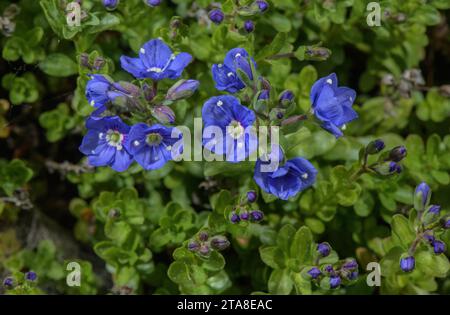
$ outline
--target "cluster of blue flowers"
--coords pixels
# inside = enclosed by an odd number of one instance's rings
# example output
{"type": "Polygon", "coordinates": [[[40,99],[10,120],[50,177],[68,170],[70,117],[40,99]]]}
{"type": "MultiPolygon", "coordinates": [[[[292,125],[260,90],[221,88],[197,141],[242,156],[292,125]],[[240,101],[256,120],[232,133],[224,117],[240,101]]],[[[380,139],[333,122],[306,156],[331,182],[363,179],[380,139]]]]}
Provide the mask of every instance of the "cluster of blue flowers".
{"type": "MultiPolygon", "coordinates": [[[[158,122],[165,123],[174,123],[176,117],[170,107],[162,104],[149,105],[157,94],[156,83],[164,78],[175,79],[180,77],[184,69],[192,60],[191,54],[183,53],[175,55],[165,43],[158,39],[149,41],[140,48],[139,57],[133,58],[122,56],[120,60],[122,68],[138,79],[152,79],[154,83],[152,88],[144,82],[141,87],[127,82],[115,82],[103,75],[92,75],[86,86],[86,97],[91,106],[96,109],[86,122],[87,131],[79,150],[86,155],[90,164],[94,166],[109,166],[119,172],[126,170],[134,160],[147,170],[154,170],[159,168],[182,152],[182,146],[173,148],[177,141],[181,139],[181,134],[175,128],[156,123],[150,126],[141,122],[130,127],[118,116],[102,116],[108,109],[113,110],[117,107],[126,109],[133,108],[137,110],[149,111],[158,122]]],[[[166,100],[170,102],[190,96],[198,87],[198,81],[192,80],[180,80],[167,91],[166,100]]]]}
{"type": "Polygon", "coordinates": [[[242,222],[244,223],[249,222],[260,223],[264,218],[264,214],[261,210],[251,209],[250,204],[256,202],[257,198],[257,193],[252,190],[248,191],[245,197],[245,200],[236,206],[234,208],[229,217],[231,223],[236,224],[242,222]]]}
{"type": "MultiPolygon", "coordinates": [[[[6,289],[10,289],[14,288],[15,285],[20,285],[20,283],[16,283],[16,281],[12,278],[14,277],[6,277],[3,281],[3,285],[6,289]]],[[[26,281],[30,282],[34,282],[36,281],[38,277],[36,273],[33,271],[29,271],[25,273],[23,279],[26,281]]]]}
{"type": "MultiPolygon", "coordinates": [[[[256,134],[245,131],[257,121],[257,114],[252,110],[242,105],[237,97],[230,95],[223,95],[210,98],[203,105],[202,116],[205,123],[205,129],[210,126],[219,126],[225,135],[222,141],[218,142],[204,135],[203,142],[205,147],[216,154],[226,155],[226,160],[234,163],[242,161],[257,149],[257,143],[256,134]]],[[[254,179],[263,191],[284,200],[289,199],[314,184],[317,172],[314,166],[306,159],[299,157],[285,161],[283,150],[280,146],[273,145],[271,152],[256,161],[254,173],[254,179]],[[277,169],[262,171],[262,166],[270,164],[276,160],[276,165],[283,164],[277,169]]],[[[338,81],[335,73],[318,80],[311,89],[312,112],[319,121],[322,127],[337,137],[343,136],[342,130],[345,124],[357,118],[357,114],[351,107],[356,96],[355,90],[345,87],[338,87],[338,81]]],[[[267,102],[270,97],[270,84],[256,73],[257,64],[244,48],[235,48],[226,53],[223,63],[212,65],[212,73],[216,89],[235,94],[248,87],[258,94],[257,102],[267,102]]],[[[284,118],[285,108],[293,103],[294,95],[291,91],[283,91],[279,98],[279,107],[274,119],[280,120],[284,118]]],[[[235,215],[236,221],[239,216],[235,215]]]]}
{"type": "Polygon", "coordinates": [[[416,263],[414,255],[418,245],[422,242],[430,246],[436,255],[443,254],[446,250],[446,246],[444,242],[438,239],[438,235],[442,235],[442,230],[450,229],[450,216],[448,215],[440,216],[441,205],[430,205],[431,195],[431,189],[424,181],[416,187],[414,195],[414,208],[417,212],[417,218],[419,226],[417,230],[416,241],[412,244],[407,253],[403,254],[399,263],[401,270],[405,272],[411,272],[416,268],[416,263]]]}
{"type": "MultiPolygon", "coordinates": [[[[187,53],[174,54],[166,44],[157,38],[148,42],[141,47],[137,58],[122,56],[120,60],[122,68],[140,80],[140,86],[127,82],[115,82],[106,75],[95,74],[91,76],[86,86],[86,99],[95,110],[86,122],[87,131],[79,150],[87,156],[90,164],[94,166],[109,166],[118,171],[125,171],[134,160],[147,170],[154,170],[160,168],[171,159],[182,154],[182,145],[175,146],[181,138],[181,133],[176,128],[165,125],[175,123],[175,115],[168,105],[177,100],[191,96],[198,88],[199,82],[195,80],[180,80],[167,91],[164,101],[153,101],[157,95],[157,82],[163,79],[178,79],[187,65],[192,61],[192,56],[187,53]],[[130,111],[143,113],[154,117],[158,123],[150,125],[141,122],[129,127],[118,115],[130,111]],[[147,84],[148,80],[152,80],[152,85],[147,84]],[[104,115],[110,112],[117,115],[104,115]]],[[[295,106],[295,95],[290,91],[284,91],[280,94],[277,105],[272,111],[275,115],[269,114],[258,117],[258,104],[270,102],[271,86],[266,79],[258,75],[256,62],[244,48],[235,48],[226,53],[223,63],[212,65],[212,75],[217,89],[232,94],[249,90],[254,94],[250,99],[257,99],[249,107],[242,105],[240,99],[234,95],[222,95],[209,98],[203,105],[202,118],[204,123],[203,142],[204,147],[216,155],[225,155],[228,162],[237,163],[244,160],[258,149],[258,140],[253,128],[259,118],[262,124],[272,125],[274,121],[281,125],[281,120],[286,118],[287,108],[295,106]],[[211,133],[209,128],[219,128],[222,135],[218,142],[215,132],[211,133]]],[[[271,152],[258,159],[255,166],[254,179],[263,191],[284,200],[289,199],[314,184],[318,172],[307,159],[297,157],[286,161],[282,147],[273,144],[271,152]],[[270,166],[272,162],[280,166],[275,169],[263,170],[264,166],[270,166]]],[[[356,96],[355,90],[344,87],[339,87],[336,75],[332,74],[318,80],[311,89],[312,112],[323,128],[337,137],[343,136],[342,130],[347,123],[358,117],[351,107],[356,96]]],[[[260,214],[256,212],[255,217],[259,218],[260,214]]]]}

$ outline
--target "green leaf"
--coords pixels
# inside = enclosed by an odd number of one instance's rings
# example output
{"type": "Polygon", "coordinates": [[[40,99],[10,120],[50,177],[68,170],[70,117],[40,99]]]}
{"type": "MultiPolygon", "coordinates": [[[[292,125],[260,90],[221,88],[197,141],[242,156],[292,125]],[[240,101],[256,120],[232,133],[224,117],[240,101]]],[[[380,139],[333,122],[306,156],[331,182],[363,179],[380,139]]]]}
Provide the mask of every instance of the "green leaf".
{"type": "Polygon", "coordinates": [[[264,246],[259,248],[260,257],[264,263],[274,269],[281,269],[285,267],[284,261],[283,258],[283,253],[277,247],[273,246],[264,246]]]}
{"type": "Polygon", "coordinates": [[[298,263],[299,266],[312,263],[312,251],[313,239],[312,234],[309,228],[303,225],[295,234],[291,245],[290,252],[290,257],[295,259],[298,263]]]}
{"type": "Polygon", "coordinates": [[[391,223],[393,240],[394,240],[396,244],[401,245],[405,250],[409,247],[415,238],[415,233],[409,222],[407,218],[402,215],[398,214],[392,217],[392,221],[391,223]]]}
{"type": "Polygon", "coordinates": [[[47,56],[45,60],[42,61],[39,65],[40,69],[45,73],[52,76],[59,77],[65,77],[73,75],[78,73],[78,66],[71,58],[64,54],[60,53],[54,53],[47,56]]]}
{"type": "Polygon", "coordinates": [[[293,286],[293,282],[291,279],[290,275],[290,271],[287,269],[277,269],[273,271],[272,272],[268,282],[268,287],[269,293],[279,295],[287,295],[291,293],[293,286]]]}

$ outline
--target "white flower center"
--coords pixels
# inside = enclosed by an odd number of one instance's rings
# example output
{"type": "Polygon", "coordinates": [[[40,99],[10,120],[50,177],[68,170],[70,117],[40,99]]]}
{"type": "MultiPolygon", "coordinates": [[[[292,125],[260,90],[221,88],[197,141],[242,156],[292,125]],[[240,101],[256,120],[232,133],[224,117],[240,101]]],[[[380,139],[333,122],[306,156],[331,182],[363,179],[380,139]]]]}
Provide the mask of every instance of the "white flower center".
{"type": "Polygon", "coordinates": [[[140,53],[145,54],[145,49],[144,48],[140,48],[140,53]]]}
{"type": "Polygon", "coordinates": [[[109,129],[106,134],[106,142],[107,142],[109,146],[113,146],[114,147],[118,150],[122,150],[123,146],[122,144],[124,137],[125,136],[118,131],[117,130],[109,129]]]}
{"type": "Polygon", "coordinates": [[[334,82],[330,79],[328,79],[325,81],[329,84],[332,84],[334,82]]]}
{"type": "Polygon", "coordinates": [[[94,106],[95,105],[95,101],[93,99],[90,103],[91,106],[94,106]]]}
{"type": "Polygon", "coordinates": [[[235,58],[241,57],[241,54],[239,53],[238,52],[235,56],[235,58]]]}
{"type": "Polygon", "coordinates": [[[223,104],[224,103],[220,100],[215,104],[218,106],[222,106],[223,104]]]}
{"type": "Polygon", "coordinates": [[[304,173],[300,176],[304,179],[308,179],[308,174],[306,173],[304,173]]]}
{"type": "Polygon", "coordinates": [[[239,139],[244,133],[244,129],[240,123],[238,121],[234,120],[233,120],[227,128],[227,131],[231,137],[235,139],[239,139]]]}
{"type": "Polygon", "coordinates": [[[231,72],[230,72],[226,75],[229,77],[231,77],[235,75],[231,72]]]}
{"type": "Polygon", "coordinates": [[[140,144],[141,143],[137,140],[136,139],[133,143],[134,146],[139,146],[140,144]]]}

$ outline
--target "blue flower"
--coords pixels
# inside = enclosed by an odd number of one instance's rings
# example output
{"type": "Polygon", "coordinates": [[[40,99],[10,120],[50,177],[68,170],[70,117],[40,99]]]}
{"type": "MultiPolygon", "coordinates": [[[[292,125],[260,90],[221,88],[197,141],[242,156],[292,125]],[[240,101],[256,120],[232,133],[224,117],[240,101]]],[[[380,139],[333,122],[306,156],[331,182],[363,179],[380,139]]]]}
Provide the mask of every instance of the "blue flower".
{"type": "MultiPolygon", "coordinates": [[[[241,48],[234,48],[229,51],[226,55],[223,64],[214,64],[212,67],[212,72],[213,78],[216,84],[215,87],[219,90],[224,90],[230,93],[235,93],[244,88],[245,86],[244,82],[242,81],[237,72],[237,69],[239,69],[249,78],[247,79],[253,80],[253,74],[252,76],[251,66],[248,61],[249,55],[245,49],[241,48]]],[[[253,64],[256,68],[256,64],[252,57],[253,64]]]]}
{"type": "Polygon", "coordinates": [[[400,263],[400,268],[405,272],[411,272],[415,267],[415,259],[413,256],[409,256],[407,257],[401,258],[400,263]]]}
{"type": "Polygon", "coordinates": [[[3,284],[6,287],[12,287],[14,283],[14,282],[13,278],[9,277],[8,277],[4,279],[3,284]]]}
{"type": "Polygon", "coordinates": [[[254,112],[246,107],[241,105],[239,99],[233,96],[225,95],[210,98],[206,101],[202,110],[202,117],[204,124],[203,144],[209,150],[218,155],[226,155],[226,160],[235,163],[244,160],[257,148],[257,136],[253,129],[251,130],[256,118],[254,112]],[[214,134],[213,138],[208,137],[209,130],[214,134]],[[218,130],[213,130],[214,126],[218,130]],[[220,138],[218,143],[216,138],[220,138]],[[216,134],[220,131],[221,135],[216,134]]]}
{"type": "Polygon", "coordinates": [[[314,83],[311,90],[310,97],[312,105],[312,110],[317,119],[321,121],[321,127],[333,134],[337,138],[343,135],[341,129],[348,123],[358,117],[357,113],[351,108],[356,96],[356,92],[350,88],[344,87],[338,87],[338,81],[336,76],[334,73],[326,77],[320,79],[314,83]]]}
{"type": "Polygon", "coordinates": [[[143,45],[140,49],[138,58],[134,58],[123,56],[120,59],[122,68],[134,76],[139,79],[151,78],[153,80],[161,80],[167,78],[172,79],[176,79],[180,77],[184,69],[192,60],[192,56],[187,53],[181,53],[177,55],[173,54],[171,49],[160,39],[153,39],[143,45]]]}
{"type": "Polygon", "coordinates": [[[119,117],[115,116],[113,117],[90,117],[86,122],[86,126],[88,130],[87,134],[83,138],[82,143],[79,149],[82,153],[88,156],[89,163],[94,166],[104,166],[108,165],[115,170],[120,172],[126,170],[133,161],[132,155],[128,151],[124,145],[129,131],[130,127],[124,123],[122,121],[119,117]]]}
{"type": "Polygon", "coordinates": [[[273,148],[271,153],[265,162],[258,158],[255,166],[254,179],[257,184],[266,192],[276,196],[282,200],[286,200],[296,195],[300,192],[311,186],[315,182],[317,171],[309,161],[303,158],[298,157],[287,161],[283,166],[279,166],[276,170],[270,171],[272,159],[275,161],[283,161],[283,154],[280,148],[277,148],[273,148]],[[261,168],[264,166],[269,169],[269,171],[265,171],[261,168]],[[278,150],[278,157],[277,159],[276,152],[278,150]]]}
{"type": "Polygon", "coordinates": [[[131,127],[131,128],[127,138],[126,146],[136,161],[146,170],[154,170],[163,167],[168,161],[172,160],[180,155],[182,150],[182,145],[175,149],[174,145],[181,139],[181,133],[176,130],[172,127],[168,127],[158,124],[150,126],[143,123],[139,123],[131,127]]]}
{"type": "Polygon", "coordinates": [[[89,103],[92,107],[96,108],[95,114],[99,114],[105,110],[108,103],[112,101],[118,97],[125,96],[125,91],[118,85],[106,78],[104,75],[95,74],[90,76],[91,79],[87,82],[86,88],[85,95],[89,103]]]}

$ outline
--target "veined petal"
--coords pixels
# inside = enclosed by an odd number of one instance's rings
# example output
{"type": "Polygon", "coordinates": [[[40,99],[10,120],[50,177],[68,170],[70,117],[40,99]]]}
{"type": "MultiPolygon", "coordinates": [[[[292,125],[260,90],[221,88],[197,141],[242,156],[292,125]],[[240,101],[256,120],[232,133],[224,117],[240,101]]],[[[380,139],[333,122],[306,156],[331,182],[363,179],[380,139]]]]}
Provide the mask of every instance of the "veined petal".
{"type": "Polygon", "coordinates": [[[169,73],[168,77],[171,79],[175,79],[180,77],[185,67],[192,61],[192,57],[190,54],[186,53],[182,53],[178,54],[175,58],[169,65],[168,69],[167,70],[169,73]]]}
{"type": "Polygon", "coordinates": [[[161,69],[165,69],[170,61],[172,55],[172,51],[162,40],[158,39],[153,39],[144,44],[140,50],[139,57],[146,69],[157,68],[161,69]]]}
{"type": "Polygon", "coordinates": [[[133,75],[135,78],[142,79],[147,77],[146,68],[142,62],[139,58],[132,58],[125,56],[121,56],[120,59],[121,67],[126,71],[133,75]]]}
{"type": "Polygon", "coordinates": [[[110,167],[116,171],[121,172],[127,170],[130,165],[133,161],[133,157],[124,149],[120,150],[116,150],[116,153],[114,159],[110,167]]]}
{"type": "Polygon", "coordinates": [[[329,75],[320,79],[315,82],[311,89],[310,98],[311,102],[313,106],[314,107],[318,98],[321,93],[324,86],[329,86],[333,89],[336,89],[338,85],[338,81],[337,77],[335,73],[333,73],[329,75]]]}

